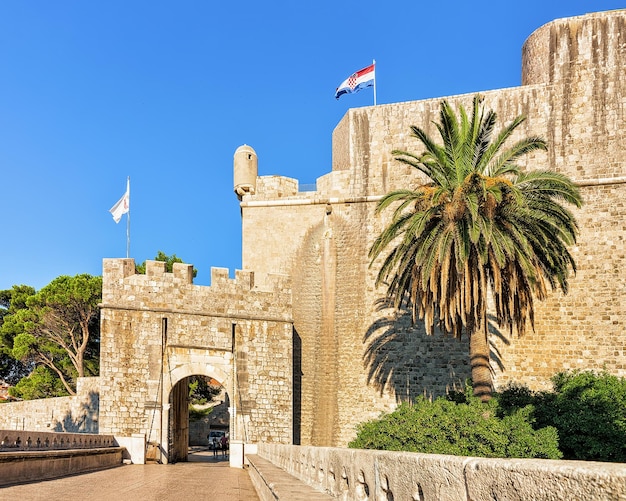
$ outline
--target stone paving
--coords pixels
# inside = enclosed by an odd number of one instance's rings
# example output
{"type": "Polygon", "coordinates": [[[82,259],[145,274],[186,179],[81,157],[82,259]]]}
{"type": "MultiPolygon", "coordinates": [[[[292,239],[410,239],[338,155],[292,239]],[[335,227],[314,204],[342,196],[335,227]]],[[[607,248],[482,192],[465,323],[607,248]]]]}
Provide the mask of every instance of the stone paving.
{"type": "Polygon", "coordinates": [[[212,452],[201,450],[192,450],[189,455],[189,461],[170,465],[151,464],[141,465],[126,465],[106,470],[52,480],[0,488],[0,500],[13,500],[28,501],[47,500],[132,501],[136,500],[149,501],[163,501],[174,500],[259,501],[258,497],[246,470],[230,468],[227,458],[220,456],[214,457],[212,452]]]}

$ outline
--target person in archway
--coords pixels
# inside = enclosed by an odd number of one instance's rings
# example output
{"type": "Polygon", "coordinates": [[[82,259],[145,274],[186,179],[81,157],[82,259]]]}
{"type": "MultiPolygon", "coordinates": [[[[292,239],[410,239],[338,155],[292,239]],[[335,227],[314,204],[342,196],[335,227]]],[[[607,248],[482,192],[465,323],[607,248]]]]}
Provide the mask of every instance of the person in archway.
{"type": "Polygon", "coordinates": [[[227,435],[223,435],[221,439],[221,444],[222,456],[226,456],[228,448],[228,440],[226,436],[227,435]]]}

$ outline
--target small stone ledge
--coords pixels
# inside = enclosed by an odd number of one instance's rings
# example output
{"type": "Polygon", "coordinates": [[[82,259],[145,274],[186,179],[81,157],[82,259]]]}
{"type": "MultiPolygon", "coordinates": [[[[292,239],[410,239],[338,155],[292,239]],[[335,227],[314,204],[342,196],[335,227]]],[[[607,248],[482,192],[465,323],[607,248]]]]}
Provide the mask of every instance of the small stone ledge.
{"type": "Polygon", "coordinates": [[[34,482],[116,467],[123,464],[122,458],[124,447],[105,447],[107,448],[87,449],[52,450],[44,451],[26,451],[0,452],[0,487],[22,483],[34,482]]]}
{"type": "Polygon", "coordinates": [[[246,457],[249,463],[249,467],[248,471],[253,484],[261,501],[276,501],[280,500],[291,501],[303,501],[330,500],[334,498],[324,493],[318,491],[309,486],[267,460],[257,455],[247,455],[246,457]]]}

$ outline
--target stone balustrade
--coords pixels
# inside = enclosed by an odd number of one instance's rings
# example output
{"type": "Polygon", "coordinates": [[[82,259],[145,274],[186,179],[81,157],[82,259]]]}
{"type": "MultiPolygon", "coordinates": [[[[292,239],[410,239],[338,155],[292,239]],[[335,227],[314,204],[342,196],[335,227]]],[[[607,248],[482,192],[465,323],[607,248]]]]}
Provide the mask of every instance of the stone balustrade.
{"type": "Polygon", "coordinates": [[[38,481],[115,467],[122,465],[125,449],[119,445],[112,435],[104,435],[76,433],[0,430],[0,487],[21,483],[38,481]]]}
{"type": "Polygon", "coordinates": [[[566,499],[588,499],[609,501],[626,500],[626,464],[578,461],[527,459],[495,459],[397,452],[269,444],[258,444],[258,455],[310,486],[337,499],[352,500],[377,500],[456,501],[464,499],[481,500],[506,499],[511,501],[532,499],[536,501],[566,499]]]}
{"type": "Polygon", "coordinates": [[[0,430],[0,452],[35,451],[79,449],[90,449],[116,447],[118,445],[112,435],[106,435],[75,433],[53,432],[0,430]]]}

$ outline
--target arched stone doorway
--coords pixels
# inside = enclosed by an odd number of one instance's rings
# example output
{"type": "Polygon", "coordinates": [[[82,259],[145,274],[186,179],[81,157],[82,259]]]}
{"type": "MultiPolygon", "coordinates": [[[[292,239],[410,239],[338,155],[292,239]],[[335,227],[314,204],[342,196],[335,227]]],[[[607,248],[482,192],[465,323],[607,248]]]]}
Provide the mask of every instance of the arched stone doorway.
{"type": "MultiPolygon", "coordinates": [[[[187,460],[189,443],[189,408],[188,404],[189,386],[189,381],[192,376],[204,376],[220,383],[228,395],[233,395],[232,376],[233,365],[231,352],[225,352],[218,357],[209,350],[187,348],[182,350],[171,349],[164,369],[165,380],[163,390],[164,404],[163,420],[161,430],[162,434],[161,443],[163,444],[162,463],[173,463],[187,460]],[[191,363],[189,359],[197,361],[191,363]]],[[[228,436],[235,438],[233,420],[229,419],[228,436]]]]}
{"type": "MultiPolygon", "coordinates": [[[[199,375],[194,375],[185,378],[176,383],[170,393],[169,402],[169,422],[168,445],[169,455],[168,462],[172,463],[187,461],[190,448],[194,446],[206,450],[213,449],[207,438],[210,432],[222,432],[230,438],[230,399],[222,384],[214,379],[199,375]],[[211,409],[210,413],[203,418],[194,418],[191,411],[191,384],[195,378],[205,380],[220,390],[214,400],[203,406],[203,410],[211,409]]],[[[212,454],[213,457],[218,456],[221,460],[225,460],[226,455],[217,451],[212,454]]],[[[217,445],[221,447],[221,440],[217,445]]]]}

